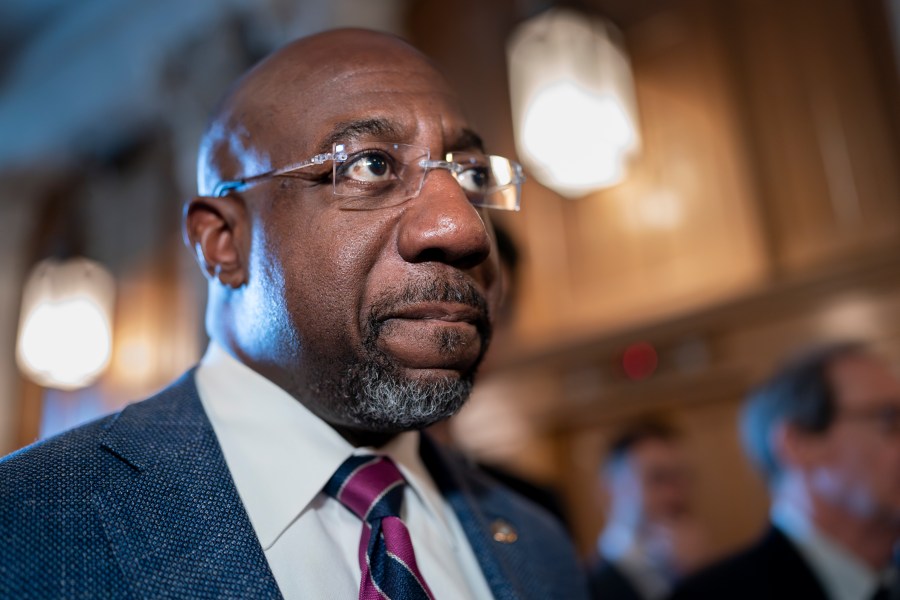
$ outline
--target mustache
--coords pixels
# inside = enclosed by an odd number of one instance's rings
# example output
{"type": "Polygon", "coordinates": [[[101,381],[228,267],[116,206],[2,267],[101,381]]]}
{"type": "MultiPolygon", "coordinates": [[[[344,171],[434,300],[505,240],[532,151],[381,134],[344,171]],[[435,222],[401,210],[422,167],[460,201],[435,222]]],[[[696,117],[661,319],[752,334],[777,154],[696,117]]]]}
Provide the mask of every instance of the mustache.
{"type": "Polygon", "coordinates": [[[491,327],[488,302],[485,297],[473,283],[461,274],[453,279],[432,277],[410,281],[398,290],[383,294],[372,305],[367,319],[376,333],[384,321],[409,306],[421,303],[430,303],[434,302],[462,304],[475,310],[477,314],[476,326],[483,335],[490,335],[491,327]]]}

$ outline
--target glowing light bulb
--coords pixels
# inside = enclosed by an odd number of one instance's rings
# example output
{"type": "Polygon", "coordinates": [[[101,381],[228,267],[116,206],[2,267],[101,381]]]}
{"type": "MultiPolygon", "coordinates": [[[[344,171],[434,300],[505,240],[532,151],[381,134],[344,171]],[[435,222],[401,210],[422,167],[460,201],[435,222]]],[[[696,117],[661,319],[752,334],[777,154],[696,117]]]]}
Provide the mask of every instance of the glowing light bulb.
{"type": "Polygon", "coordinates": [[[98,263],[81,258],[64,261],[47,260],[37,265],[28,280],[24,289],[17,348],[17,361],[21,370],[39,384],[60,389],[75,389],[87,386],[99,377],[109,364],[112,347],[111,315],[114,298],[114,282],[111,275],[98,263]]]}
{"type": "Polygon", "coordinates": [[[614,39],[614,30],[605,22],[589,19],[569,10],[553,9],[520,26],[511,39],[508,48],[510,83],[517,147],[522,161],[538,181],[565,196],[576,197],[619,183],[625,176],[628,163],[640,148],[640,142],[633,82],[627,57],[614,39]]]}

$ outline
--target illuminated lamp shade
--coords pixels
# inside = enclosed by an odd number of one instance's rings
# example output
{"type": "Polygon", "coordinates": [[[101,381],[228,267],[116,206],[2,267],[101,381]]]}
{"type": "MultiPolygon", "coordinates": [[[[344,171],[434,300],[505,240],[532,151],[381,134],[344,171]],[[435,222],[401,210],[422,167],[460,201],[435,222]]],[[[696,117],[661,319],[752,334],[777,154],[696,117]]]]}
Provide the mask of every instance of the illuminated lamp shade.
{"type": "Polygon", "coordinates": [[[564,196],[574,198],[617,184],[624,178],[629,161],[636,155],[641,146],[633,79],[629,62],[619,40],[620,34],[610,23],[567,9],[551,9],[517,26],[507,45],[510,87],[517,150],[524,165],[538,181],[564,196]]]}
{"type": "Polygon", "coordinates": [[[112,347],[111,318],[115,293],[115,283],[110,273],[98,263],[82,258],[62,260],[48,259],[35,266],[25,285],[18,333],[17,362],[23,373],[40,385],[66,390],[73,390],[89,385],[99,377],[109,364],[112,347]]]}

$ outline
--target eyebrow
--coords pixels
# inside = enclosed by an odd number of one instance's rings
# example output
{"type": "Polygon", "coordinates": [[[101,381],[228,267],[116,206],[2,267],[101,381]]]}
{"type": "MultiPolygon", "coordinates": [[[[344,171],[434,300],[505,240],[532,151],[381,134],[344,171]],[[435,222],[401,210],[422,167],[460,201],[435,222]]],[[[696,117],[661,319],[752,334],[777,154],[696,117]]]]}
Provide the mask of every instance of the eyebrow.
{"type": "MultiPolygon", "coordinates": [[[[323,141],[319,149],[323,153],[331,150],[334,144],[353,140],[363,136],[372,136],[390,140],[397,140],[402,139],[403,133],[398,127],[386,119],[377,118],[343,122],[336,125],[323,141]]],[[[449,140],[446,151],[459,151],[476,149],[484,153],[484,144],[482,138],[471,129],[463,128],[458,135],[449,140]]]]}
{"type": "Polygon", "coordinates": [[[330,151],[334,144],[353,140],[363,136],[374,136],[386,139],[401,139],[401,132],[394,124],[384,119],[375,118],[339,123],[323,141],[319,151],[325,152],[330,151]]]}
{"type": "Polygon", "coordinates": [[[484,151],[484,144],[481,137],[471,129],[464,128],[459,135],[452,139],[448,145],[447,151],[459,151],[476,149],[483,153],[484,151]]]}

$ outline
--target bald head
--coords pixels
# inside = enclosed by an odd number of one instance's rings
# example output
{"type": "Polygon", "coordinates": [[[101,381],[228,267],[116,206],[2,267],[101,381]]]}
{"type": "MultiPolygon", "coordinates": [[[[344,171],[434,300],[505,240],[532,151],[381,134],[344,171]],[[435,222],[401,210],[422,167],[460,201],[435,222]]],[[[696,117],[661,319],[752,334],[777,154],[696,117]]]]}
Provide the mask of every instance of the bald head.
{"type": "MultiPolygon", "coordinates": [[[[309,140],[281,135],[333,105],[348,83],[355,86],[366,85],[377,94],[379,73],[403,71],[405,77],[418,79],[420,84],[452,98],[453,94],[429,58],[400,38],[384,33],[361,29],[338,29],[302,38],[286,45],[263,60],[236,82],[222,100],[202,138],[198,158],[198,193],[208,196],[217,182],[263,173],[305,158],[309,140]]],[[[353,120],[357,116],[348,113],[345,118],[353,120]]]]}

